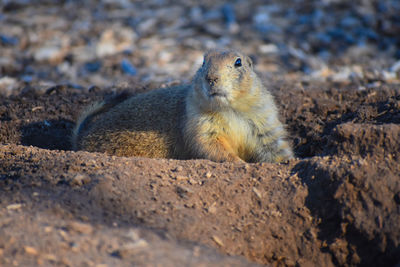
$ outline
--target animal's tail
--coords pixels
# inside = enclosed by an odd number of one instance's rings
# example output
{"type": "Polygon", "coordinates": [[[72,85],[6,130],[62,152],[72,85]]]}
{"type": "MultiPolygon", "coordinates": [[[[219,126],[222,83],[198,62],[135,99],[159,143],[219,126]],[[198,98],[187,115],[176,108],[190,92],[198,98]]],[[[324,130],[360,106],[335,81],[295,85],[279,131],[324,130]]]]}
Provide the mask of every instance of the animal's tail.
{"type": "Polygon", "coordinates": [[[72,133],[71,140],[73,150],[79,150],[79,142],[83,132],[94,118],[98,115],[102,113],[106,112],[118,104],[122,102],[132,95],[127,91],[123,91],[117,95],[107,98],[102,101],[94,103],[88,107],[86,109],[81,115],[77,121],[72,133]]]}

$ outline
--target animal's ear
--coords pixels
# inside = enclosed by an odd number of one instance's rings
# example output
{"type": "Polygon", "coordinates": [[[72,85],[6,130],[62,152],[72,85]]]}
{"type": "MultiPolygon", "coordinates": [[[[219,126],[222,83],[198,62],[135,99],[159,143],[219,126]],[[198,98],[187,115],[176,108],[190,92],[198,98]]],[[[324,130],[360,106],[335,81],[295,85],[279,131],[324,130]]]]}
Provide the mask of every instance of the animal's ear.
{"type": "Polygon", "coordinates": [[[248,56],[245,57],[246,62],[250,68],[253,68],[253,60],[248,56]]]}

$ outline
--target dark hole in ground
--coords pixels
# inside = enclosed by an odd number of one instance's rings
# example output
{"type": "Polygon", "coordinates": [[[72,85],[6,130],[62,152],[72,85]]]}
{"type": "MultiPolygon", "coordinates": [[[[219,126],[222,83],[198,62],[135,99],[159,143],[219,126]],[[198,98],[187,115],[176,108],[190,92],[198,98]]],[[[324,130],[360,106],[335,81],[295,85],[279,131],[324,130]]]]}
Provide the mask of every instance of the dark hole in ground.
{"type": "Polygon", "coordinates": [[[71,150],[71,144],[70,139],[71,133],[75,122],[69,120],[63,119],[58,120],[46,120],[25,125],[21,127],[21,143],[24,145],[30,146],[29,145],[47,149],[56,150],[71,150]]]}

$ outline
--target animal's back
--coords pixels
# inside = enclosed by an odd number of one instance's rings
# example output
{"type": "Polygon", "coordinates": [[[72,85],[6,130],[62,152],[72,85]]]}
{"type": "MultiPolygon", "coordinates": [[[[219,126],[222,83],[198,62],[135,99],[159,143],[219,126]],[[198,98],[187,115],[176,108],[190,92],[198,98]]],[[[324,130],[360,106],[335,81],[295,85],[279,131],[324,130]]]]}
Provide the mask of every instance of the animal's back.
{"type": "Polygon", "coordinates": [[[77,134],[77,141],[76,148],[93,152],[104,152],[111,155],[124,156],[140,156],[156,158],[181,158],[183,154],[183,149],[180,144],[181,134],[180,130],[184,111],[183,111],[187,87],[183,86],[160,89],[152,91],[132,97],[116,105],[110,109],[94,117],[77,134]]]}

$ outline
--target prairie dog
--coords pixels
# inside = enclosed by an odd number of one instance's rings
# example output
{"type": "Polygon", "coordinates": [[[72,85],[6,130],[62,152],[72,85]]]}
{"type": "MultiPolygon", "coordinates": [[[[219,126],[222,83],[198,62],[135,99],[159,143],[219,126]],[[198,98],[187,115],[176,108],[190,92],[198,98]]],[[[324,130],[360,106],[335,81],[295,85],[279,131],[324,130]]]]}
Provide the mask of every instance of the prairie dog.
{"type": "Polygon", "coordinates": [[[230,50],[210,51],[204,55],[204,61],[190,84],[155,90],[125,99],[99,103],[84,113],[78,121],[73,134],[73,144],[75,149],[103,152],[113,155],[184,159],[202,158],[220,162],[226,161],[267,162],[279,162],[293,157],[292,149],[287,141],[285,128],[278,118],[278,112],[272,96],[254,71],[251,59],[239,52],[230,50]]]}

